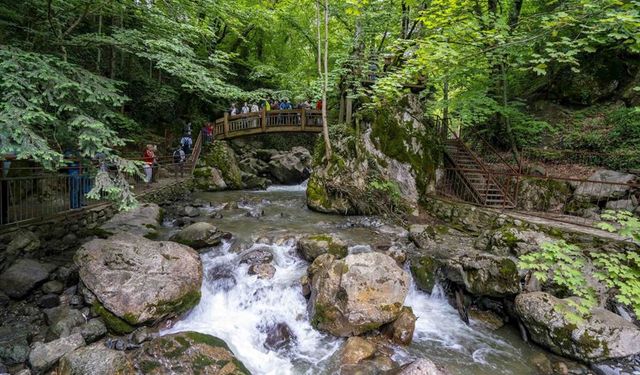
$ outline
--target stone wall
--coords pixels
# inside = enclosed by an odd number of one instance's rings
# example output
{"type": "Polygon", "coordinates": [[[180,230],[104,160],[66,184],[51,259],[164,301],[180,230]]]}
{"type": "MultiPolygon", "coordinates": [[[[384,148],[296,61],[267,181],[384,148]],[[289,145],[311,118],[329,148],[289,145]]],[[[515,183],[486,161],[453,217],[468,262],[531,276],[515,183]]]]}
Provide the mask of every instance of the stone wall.
{"type": "Polygon", "coordinates": [[[501,232],[536,232],[550,239],[563,239],[568,242],[583,246],[587,248],[594,248],[598,247],[618,251],[634,247],[630,242],[624,240],[617,235],[594,228],[583,227],[521,214],[514,212],[483,208],[468,204],[430,196],[422,200],[422,205],[428,213],[446,223],[452,227],[466,233],[486,235],[490,233],[501,232]]]}
{"type": "MultiPolygon", "coordinates": [[[[118,211],[111,203],[106,203],[80,210],[63,212],[38,221],[33,221],[0,229],[0,271],[8,267],[15,259],[23,257],[37,257],[64,251],[76,246],[80,238],[91,236],[100,233],[99,226],[111,218],[118,211]],[[20,237],[21,241],[11,242],[16,238],[20,237]]],[[[159,204],[179,198],[192,189],[192,182],[190,180],[176,182],[166,186],[140,194],[137,199],[142,202],[150,202],[159,204]]]]}

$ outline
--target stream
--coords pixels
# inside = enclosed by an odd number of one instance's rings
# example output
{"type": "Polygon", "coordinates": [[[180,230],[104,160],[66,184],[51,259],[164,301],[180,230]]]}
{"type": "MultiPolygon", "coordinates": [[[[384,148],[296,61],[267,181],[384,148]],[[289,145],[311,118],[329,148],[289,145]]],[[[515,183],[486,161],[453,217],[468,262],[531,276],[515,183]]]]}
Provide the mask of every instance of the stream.
{"type": "MultiPolygon", "coordinates": [[[[208,203],[210,212],[221,211],[223,218],[206,218],[220,229],[233,233],[233,238],[203,254],[204,277],[201,301],[190,313],[161,334],[185,331],[196,331],[222,338],[253,374],[338,374],[340,349],[346,340],[314,330],[307,316],[307,301],[302,295],[299,281],[309,264],[297,255],[294,240],[289,236],[310,233],[336,233],[352,244],[349,252],[372,251],[369,245],[389,237],[395,230],[374,218],[354,218],[316,213],[306,209],[304,185],[282,187],[273,187],[265,191],[243,191],[194,194],[194,198],[208,203]],[[258,248],[270,250],[274,256],[275,276],[271,279],[261,279],[247,273],[248,265],[240,263],[241,255],[258,248]],[[267,328],[284,322],[292,332],[290,344],[278,350],[269,350],[264,346],[267,328]],[[257,218],[247,216],[247,211],[264,210],[264,216],[257,218]],[[353,224],[359,220],[375,224],[365,227],[353,224]]],[[[418,318],[412,344],[408,347],[396,347],[392,359],[402,365],[423,356],[444,367],[452,374],[490,375],[505,374],[539,374],[530,359],[544,354],[542,350],[521,340],[515,328],[507,325],[493,332],[473,322],[468,326],[461,321],[456,310],[450,306],[440,287],[436,286],[431,294],[417,290],[413,281],[405,304],[411,307],[418,318]]],[[[163,235],[166,239],[178,230],[170,222],[165,222],[163,235]]]]}

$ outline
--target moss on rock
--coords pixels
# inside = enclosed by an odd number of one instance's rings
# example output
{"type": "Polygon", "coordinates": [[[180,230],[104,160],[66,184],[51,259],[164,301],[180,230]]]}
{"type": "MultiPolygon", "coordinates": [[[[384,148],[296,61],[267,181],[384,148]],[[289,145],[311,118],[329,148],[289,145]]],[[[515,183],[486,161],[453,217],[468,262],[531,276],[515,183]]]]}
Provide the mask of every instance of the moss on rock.
{"type": "Polygon", "coordinates": [[[97,301],[92,305],[91,309],[93,313],[101,317],[109,331],[117,335],[127,334],[132,332],[136,329],[126,321],[118,317],[109,311],[97,301]]]}

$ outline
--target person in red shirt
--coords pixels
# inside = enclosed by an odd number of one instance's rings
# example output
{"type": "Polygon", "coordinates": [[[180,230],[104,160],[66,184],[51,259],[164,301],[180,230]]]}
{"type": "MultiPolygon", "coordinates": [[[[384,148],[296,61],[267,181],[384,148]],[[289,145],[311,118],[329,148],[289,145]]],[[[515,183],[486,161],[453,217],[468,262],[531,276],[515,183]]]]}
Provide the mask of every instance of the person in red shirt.
{"type": "Polygon", "coordinates": [[[213,124],[210,122],[208,122],[205,127],[204,129],[205,141],[206,144],[210,144],[212,142],[213,138],[213,124]]]}
{"type": "Polygon", "coordinates": [[[144,164],[143,167],[145,174],[145,182],[148,186],[151,183],[153,171],[153,164],[155,160],[154,145],[148,144],[144,152],[143,157],[144,164]]]}
{"type": "Polygon", "coordinates": [[[316,104],[316,110],[322,110],[323,106],[323,104],[322,100],[318,100],[316,104]]]}

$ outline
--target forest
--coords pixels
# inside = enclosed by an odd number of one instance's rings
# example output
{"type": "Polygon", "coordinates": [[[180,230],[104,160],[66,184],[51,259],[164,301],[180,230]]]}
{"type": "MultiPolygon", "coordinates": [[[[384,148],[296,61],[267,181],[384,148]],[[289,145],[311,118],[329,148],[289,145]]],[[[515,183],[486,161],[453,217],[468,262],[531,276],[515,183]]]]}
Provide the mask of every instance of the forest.
{"type": "Polygon", "coordinates": [[[640,363],[640,0],[0,0],[0,364],[0,374],[74,374],[151,373],[481,375],[636,374],[640,363]]]}

